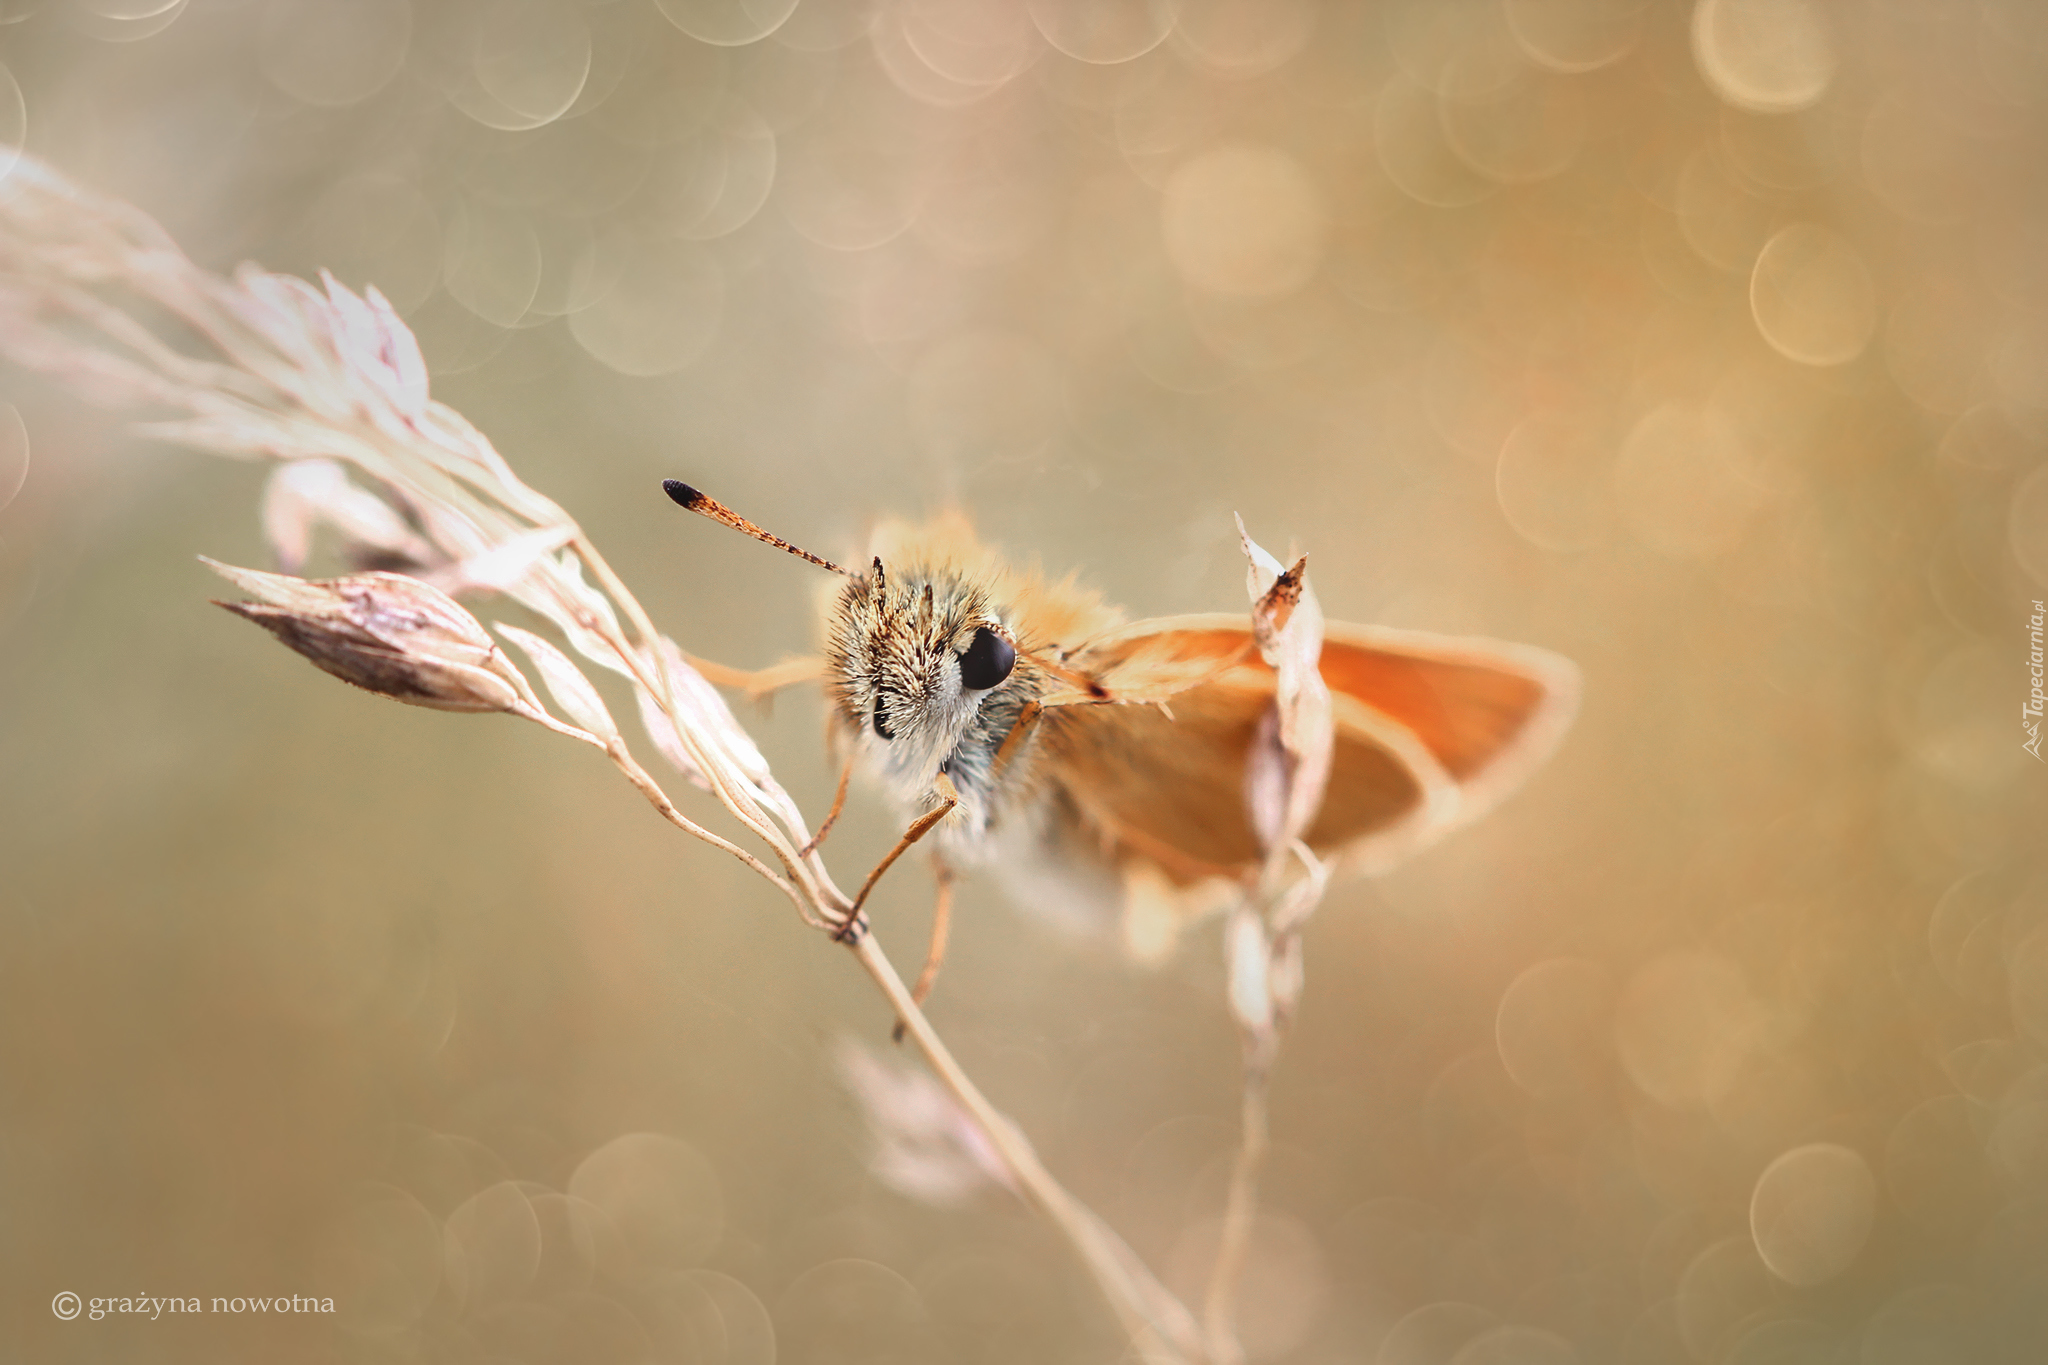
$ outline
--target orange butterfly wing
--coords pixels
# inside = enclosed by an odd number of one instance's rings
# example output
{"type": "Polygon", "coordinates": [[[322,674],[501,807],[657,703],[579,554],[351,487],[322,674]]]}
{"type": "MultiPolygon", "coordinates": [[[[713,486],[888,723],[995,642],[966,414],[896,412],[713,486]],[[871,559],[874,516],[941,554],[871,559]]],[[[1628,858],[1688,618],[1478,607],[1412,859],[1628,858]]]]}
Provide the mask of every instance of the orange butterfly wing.
{"type": "MultiPolygon", "coordinates": [[[[1318,852],[1368,866],[1389,864],[1480,813],[1511,790],[1555,747],[1577,706],[1578,672],[1565,658],[1528,646],[1333,623],[1327,627],[1320,669],[1331,691],[1337,738],[1329,789],[1308,841],[1318,852]]],[[[1073,659],[1118,697],[1165,703],[1061,707],[1050,714],[1047,772],[1074,818],[1112,850],[1152,861],[1177,887],[1241,871],[1260,857],[1245,809],[1244,770],[1256,726],[1273,699],[1274,673],[1252,649],[1246,618],[1217,615],[1137,622],[1095,642],[1073,659]]]]}

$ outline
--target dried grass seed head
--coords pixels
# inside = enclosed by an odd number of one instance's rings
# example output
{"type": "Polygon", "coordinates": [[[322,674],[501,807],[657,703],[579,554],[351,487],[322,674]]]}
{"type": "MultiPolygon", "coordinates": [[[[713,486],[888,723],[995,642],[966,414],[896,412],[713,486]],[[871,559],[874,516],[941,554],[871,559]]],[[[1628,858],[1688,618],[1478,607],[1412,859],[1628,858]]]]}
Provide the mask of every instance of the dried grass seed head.
{"type": "Polygon", "coordinates": [[[324,671],[356,686],[413,705],[459,712],[524,711],[535,706],[529,686],[476,619],[445,593],[416,579],[381,571],[328,580],[305,580],[207,561],[210,567],[264,601],[217,604],[261,626],[324,671]]]}

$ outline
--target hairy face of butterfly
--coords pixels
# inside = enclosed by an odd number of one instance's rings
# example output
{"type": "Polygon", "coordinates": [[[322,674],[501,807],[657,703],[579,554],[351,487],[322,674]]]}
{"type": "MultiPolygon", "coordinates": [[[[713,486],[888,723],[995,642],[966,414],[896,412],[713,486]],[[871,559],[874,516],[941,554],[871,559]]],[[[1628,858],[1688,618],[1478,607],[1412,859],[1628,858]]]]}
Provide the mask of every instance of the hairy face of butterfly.
{"type": "MultiPolygon", "coordinates": [[[[894,786],[922,792],[940,770],[956,771],[962,759],[977,767],[992,747],[984,704],[1016,682],[1017,649],[998,605],[981,589],[944,570],[912,568],[889,575],[877,559],[870,573],[850,579],[837,605],[825,650],[831,699],[847,728],[894,786]]],[[[1002,707],[1005,727],[1014,716],[1014,707],[1002,707]]]]}

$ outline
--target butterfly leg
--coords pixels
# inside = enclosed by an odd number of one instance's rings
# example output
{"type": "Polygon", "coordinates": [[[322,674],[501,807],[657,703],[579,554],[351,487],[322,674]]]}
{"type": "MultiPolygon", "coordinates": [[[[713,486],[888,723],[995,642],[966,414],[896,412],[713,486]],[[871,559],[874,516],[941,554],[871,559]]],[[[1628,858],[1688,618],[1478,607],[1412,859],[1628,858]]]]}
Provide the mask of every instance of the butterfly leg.
{"type": "Polygon", "coordinates": [[[845,802],[854,760],[850,752],[843,766],[829,812],[817,830],[799,853],[799,859],[807,858],[821,845],[830,829],[839,817],[845,802]]]}
{"type": "Polygon", "coordinates": [[[865,926],[860,911],[870,893],[881,877],[900,856],[923,837],[958,804],[959,796],[950,779],[942,773],[936,776],[935,785],[942,798],[939,806],[919,817],[867,876],[847,913],[845,922],[834,936],[843,942],[853,942],[859,938],[865,926]]]}
{"type": "Polygon", "coordinates": [[[1035,726],[1043,712],[1043,708],[1038,701],[1030,701],[1023,706],[1014,724],[999,745],[991,762],[988,782],[992,787],[1021,748],[1022,742],[1035,726]]]}
{"type": "Polygon", "coordinates": [[[770,698],[778,691],[790,686],[819,679],[823,672],[823,660],[815,655],[787,659],[761,670],[741,670],[692,655],[685,655],[687,661],[711,683],[744,691],[750,700],[758,702],[770,698]]]}
{"type": "MultiPolygon", "coordinates": [[[[912,991],[912,999],[920,1005],[928,997],[943,962],[947,948],[954,886],[958,876],[943,856],[935,856],[933,862],[936,884],[933,925],[926,960],[912,991]]],[[[893,1032],[893,1041],[900,1044],[905,1034],[905,1025],[899,1021],[893,1032]]]]}

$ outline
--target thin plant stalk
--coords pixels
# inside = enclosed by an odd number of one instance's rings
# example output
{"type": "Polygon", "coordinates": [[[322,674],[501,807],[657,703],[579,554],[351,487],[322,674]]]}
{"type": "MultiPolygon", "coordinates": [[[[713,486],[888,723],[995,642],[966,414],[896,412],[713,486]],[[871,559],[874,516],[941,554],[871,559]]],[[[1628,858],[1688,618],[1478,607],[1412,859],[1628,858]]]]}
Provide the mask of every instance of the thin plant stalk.
{"type": "Polygon", "coordinates": [[[1209,1360],[1191,1315],[1137,1260],[1128,1247],[1047,1171],[1023,1133],[986,1099],[937,1034],[870,930],[850,945],[855,957],[881,991],[936,1076],[993,1144],[1021,1195],[1064,1235],[1106,1294],[1132,1340],[1167,1359],[1209,1360]]]}
{"type": "Polygon", "coordinates": [[[1271,1076],[1270,1059],[1247,1059],[1242,1084],[1239,1146],[1233,1160],[1225,1210],[1219,1232],[1218,1247],[1204,1296],[1203,1321],[1207,1352],[1215,1365],[1237,1365],[1244,1357],[1236,1331],[1236,1295],[1250,1246],[1250,1234],[1257,1215],[1260,1180],[1269,1147],[1268,1098],[1271,1076]]]}
{"type": "Polygon", "coordinates": [[[1225,922],[1225,955],[1229,973],[1228,1001],[1240,1034],[1243,1061],[1239,1142],[1201,1313],[1205,1352],[1214,1365],[1239,1365],[1245,1356],[1236,1329],[1236,1298],[1257,1217],[1259,1182],[1269,1147],[1268,1104],[1273,1073],[1301,990],[1301,931],[1323,896],[1329,871],[1303,840],[1321,807],[1335,740],[1329,691],[1321,676],[1322,615],[1307,582],[1305,557],[1288,569],[1250,539],[1238,524],[1247,559],[1254,640],[1276,676],[1274,701],[1255,732],[1248,758],[1247,811],[1265,850],[1258,876],[1225,922]]]}
{"type": "MultiPolygon", "coordinates": [[[[1145,1358],[1180,1365],[1214,1365],[1195,1319],[1106,1224],[1051,1176],[1021,1132],[982,1094],[922,1012],[871,932],[843,933],[853,906],[810,843],[804,819],[721,702],[707,702],[685,685],[689,666],[565,510],[521,481],[486,439],[451,409],[427,399],[425,367],[411,334],[374,289],[359,298],[329,279],[326,291],[246,266],[230,281],[194,267],[155,223],[127,204],[90,194],[25,155],[0,182],[0,353],[108,406],[168,408],[182,417],[141,425],[142,432],[218,455],[352,468],[446,559],[421,569],[454,585],[493,588],[551,621],[583,658],[630,681],[674,733],[670,757],[764,845],[784,871],[684,815],[619,736],[595,690],[563,655],[573,706],[548,675],[559,704],[589,709],[595,729],[551,717],[507,662],[513,693],[500,708],[602,750],[660,815],[686,833],[741,860],[789,899],[807,923],[835,932],[874,982],[948,1094],[986,1139],[1015,1191],[1062,1233],[1145,1358]],[[218,360],[184,355],[92,290],[110,284],[167,310],[219,350],[218,360]],[[525,545],[532,551],[508,568],[502,556],[525,545]]],[[[318,589],[304,581],[234,570],[237,582],[266,578],[318,589]]]]}

